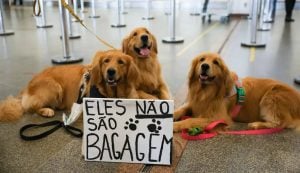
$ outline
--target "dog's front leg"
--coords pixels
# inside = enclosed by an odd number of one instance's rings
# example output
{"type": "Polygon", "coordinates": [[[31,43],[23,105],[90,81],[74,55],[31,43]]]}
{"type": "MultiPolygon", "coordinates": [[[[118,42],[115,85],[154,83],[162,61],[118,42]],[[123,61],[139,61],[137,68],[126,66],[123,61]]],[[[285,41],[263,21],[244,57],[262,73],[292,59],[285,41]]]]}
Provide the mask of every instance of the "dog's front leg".
{"type": "Polygon", "coordinates": [[[159,96],[158,94],[159,99],[166,100],[171,99],[170,96],[168,88],[164,81],[163,81],[161,77],[159,80],[160,85],[159,83],[159,96]]]}
{"type": "Polygon", "coordinates": [[[185,129],[187,129],[191,128],[196,127],[204,129],[211,121],[209,119],[203,118],[188,118],[190,119],[181,120],[183,121],[174,122],[173,125],[173,132],[179,132],[185,129]]]}
{"type": "Polygon", "coordinates": [[[140,99],[158,99],[156,96],[149,94],[141,90],[138,90],[137,92],[140,99]]]}
{"type": "Polygon", "coordinates": [[[176,110],[175,110],[173,119],[176,120],[178,120],[180,117],[185,116],[191,116],[192,114],[192,112],[190,106],[187,104],[185,104],[179,108],[176,110]]]}

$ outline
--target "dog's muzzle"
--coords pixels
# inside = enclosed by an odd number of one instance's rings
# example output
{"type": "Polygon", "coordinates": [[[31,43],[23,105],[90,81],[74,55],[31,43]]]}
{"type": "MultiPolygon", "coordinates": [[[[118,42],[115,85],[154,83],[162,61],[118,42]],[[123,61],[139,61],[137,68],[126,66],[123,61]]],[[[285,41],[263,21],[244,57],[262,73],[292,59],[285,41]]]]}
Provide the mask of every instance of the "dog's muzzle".
{"type": "Polygon", "coordinates": [[[199,78],[200,82],[209,82],[215,79],[215,76],[209,76],[208,72],[210,68],[210,67],[209,65],[205,63],[206,64],[202,64],[201,67],[199,78]]]}
{"type": "Polygon", "coordinates": [[[119,81],[119,79],[116,79],[116,70],[112,68],[109,68],[107,71],[106,79],[106,83],[111,86],[116,86],[119,81]]]}

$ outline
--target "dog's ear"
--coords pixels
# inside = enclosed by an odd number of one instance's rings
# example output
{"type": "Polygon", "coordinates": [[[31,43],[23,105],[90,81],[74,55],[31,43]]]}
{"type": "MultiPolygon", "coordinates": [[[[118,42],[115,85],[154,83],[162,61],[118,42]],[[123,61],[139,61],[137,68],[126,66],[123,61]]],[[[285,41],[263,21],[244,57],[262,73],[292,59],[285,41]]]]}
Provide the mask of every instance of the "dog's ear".
{"type": "Polygon", "coordinates": [[[188,84],[190,88],[192,84],[195,80],[195,78],[194,80],[196,74],[195,71],[197,66],[199,62],[199,58],[195,58],[192,62],[188,76],[188,81],[189,79],[188,84]]]}
{"type": "Polygon", "coordinates": [[[101,62],[103,58],[105,55],[105,53],[100,51],[96,53],[92,61],[92,63],[93,64],[89,65],[89,72],[91,76],[91,85],[95,85],[101,83],[103,78],[102,79],[101,70],[101,62]]]}
{"type": "Polygon", "coordinates": [[[152,42],[153,46],[151,47],[153,47],[153,51],[157,54],[158,53],[157,42],[155,36],[151,35],[152,36],[153,44],[152,42]]]}
{"type": "Polygon", "coordinates": [[[237,76],[234,72],[228,71],[230,70],[226,67],[228,66],[223,65],[224,67],[224,71],[223,69],[224,75],[224,81],[225,91],[225,95],[229,95],[231,91],[233,86],[234,86],[234,81],[237,80],[237,76]]]}
{"type": "Polygon", "coordinates": [[[130,56],[131,61],[130,59],[128,69],[127,75],[127,79],[129,83],[137,83],[138,80],[139,82],[139,74],[138,69],[132,58],[130,56]]]}
{"type": "Polygon", "coordinates": [[[127,36],[127,37],[123,39],[122,44],[122,52],[126,54],[130,53],[129,52],[128,48],[130,48],[128,46],[130,38],[130,36],[127,36]]]}

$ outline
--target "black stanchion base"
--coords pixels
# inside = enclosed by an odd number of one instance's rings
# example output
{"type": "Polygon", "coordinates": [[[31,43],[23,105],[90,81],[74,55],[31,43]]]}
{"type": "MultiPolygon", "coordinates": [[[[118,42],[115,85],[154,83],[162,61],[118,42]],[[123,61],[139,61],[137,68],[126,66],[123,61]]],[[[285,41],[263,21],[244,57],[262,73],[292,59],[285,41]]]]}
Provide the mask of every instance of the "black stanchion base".
{"type": "Polygon", "coordinates": [[[142,17],[143,20],[153,20],[155,18],[151,16],[149,17],[142,17]]]}
{"type": "Polygon", "coordinates": [[[55,64],[67,64],[78,63],[83,61],[83,58],[75,58],[71,56],[67,57],[57,57],[52,59],[52,63],[55,64]]]}
{"type": "Polygon", "coordinates": [[[183,43],[184,41],[185,40],[181,37],[174,37],[176,38],[170,37],[166,37],[161,41],[164,43],[183,43]]]}
{"type": "MultiPolygon", "coordinates": [[[[82,37],[79,35],[75,35],[77,34],[73,35],[69,35],[69,37],[67,38],[72,39],[78,39],[82,37]]],[[[62,39],[62,36],[60,36],[60,39],[62,39]]]]}
{"type": "Polygon", "coordinates": [[[300,77],[295,77],[294,79],[294,83],[298,85],[300,85],[300,77]]]}
{"type": "Polygon", "coordinates": [[[129,14],[127,13],[129,12],[126,11],[122,12],[122,14],[129,14]]]}
{"type": "Polygon", "coordinates": [[[94,16],[89,16],[89,18],[100,18],[100,16],[96,16],[98,15],[94,16]]]}
{"type": "Polygon", "coordinates": [[[126,27],[126,24],[112,24],[111,27],[115,28],[126,27]]]}
{"type": "Polygon", "coordinates": [[[255,43],[250,42],[246,43],[241,43],[241,46],[246,47],[253,47],[262,48],[266,47],[266,44],[262,43],[255,43]]]}
{"type": "Polygon", "coordinates": [[[200,16],[202,14],[198,13],[190,13],[191,16],[200,16]]]}
{"type": "Polygon", "coordinates": [[[52,28],[54,26],[52,25],[38,25],[35,27],[40,28],[52,28]]]}
{"type": "Polygon", "coordinates": [[[14,32],[9,30],[4,31],[6,32],[0,32],[0,36],[5,36],[14,35],[14,32]]]}

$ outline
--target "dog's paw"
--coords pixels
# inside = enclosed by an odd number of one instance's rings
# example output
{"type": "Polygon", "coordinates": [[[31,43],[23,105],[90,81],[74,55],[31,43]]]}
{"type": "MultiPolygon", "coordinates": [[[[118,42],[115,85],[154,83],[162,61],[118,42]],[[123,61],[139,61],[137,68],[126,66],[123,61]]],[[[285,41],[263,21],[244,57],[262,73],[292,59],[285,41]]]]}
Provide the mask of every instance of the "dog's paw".
{"type": "Polygon", "coordinates": [[[47,117],[53,117],[55,113],[53,109],[49,108],[42,108],[40,109],[39,109],[37,113],[42,116],[47,117]]]}
{"type": "Polygon", "coordinates": [[[256,122],[252,122],[254,123],[248,123],[248,128],[253,129],[260,129],[260,123],[256,122]]]}
{"type": "Polygon", "coordinates": [[[173,132],[180,132],[182,130],[181,127],[180,123],[178,122],[174,122],[173,125],[173,132]]]}

